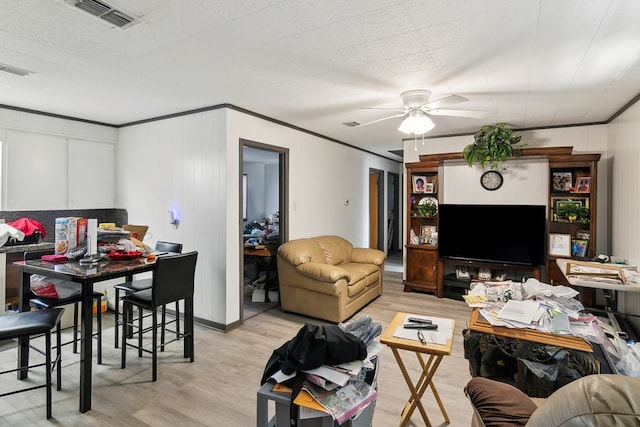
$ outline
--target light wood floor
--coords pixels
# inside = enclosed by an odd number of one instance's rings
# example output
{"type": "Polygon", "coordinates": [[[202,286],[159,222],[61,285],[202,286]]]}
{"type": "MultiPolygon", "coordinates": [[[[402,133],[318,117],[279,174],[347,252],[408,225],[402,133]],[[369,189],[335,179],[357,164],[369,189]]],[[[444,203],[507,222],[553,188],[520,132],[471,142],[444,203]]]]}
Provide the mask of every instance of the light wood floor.
{"type": "MultiPolygon", "coordinates": [[[[63,349],[63,391],[53,393],[53,420],[45,421],[44,389],[0,398],[0,425],[129,426],[214,426],[247,427],[256,425],[256,393],[265,363],[274,349],[294,336],[304,321],[319,321],[281,311],[276,308],[248,319],[242,327],[226,333],[196,326],[196,361],[191,364],[182,359],[181,343],[173,343],[159,358],[159,380],[151,383],[151,362],[148,356],[139,359],[130,351],[126,369],[120,370],[120,351],[113,348],[113,327],[104,330],[103,365],[94,365],[93,392],[93,409],[85,414],[78,413],[78,356],[71,353],[69,345],[63,349]]],[[[385,328],[398,311],[453,318],[456,322],[453,354],[442,362],[434,381],[450,417],[452,426],[470,426],[472,410],[463,393],[463,388],[470,377],[467,362],[464,358],[461,333],[471,312],[464,302],[437,298],[427,294],[402,292],[401,273],[385,272],[384,294],[358,313],[369,315],[385,328]]],[[[379,393],[373,423],[375,427],[396,426],[409,392],[391,351],[385,347],[380,354],[379,393]]],[[[423,402],[434,426],[446,425],[429,390],[426,391],[423,402]]],[[[14,365],[16,352],[14,348],[0,351],[0,366],[8,370],[14,365]]],[[[409,353],[402,354],[413,375],[417,377],[419,367],[416,357],[409,353]]],[[[19,384],[13,373],[0,378],[1,389],[19,384]]],[[[424,424],[417,410],[409,425],[420,426],[424,424]]],[[[34,372],[29,378],[36,380],[42,377],[34,372]]]]}

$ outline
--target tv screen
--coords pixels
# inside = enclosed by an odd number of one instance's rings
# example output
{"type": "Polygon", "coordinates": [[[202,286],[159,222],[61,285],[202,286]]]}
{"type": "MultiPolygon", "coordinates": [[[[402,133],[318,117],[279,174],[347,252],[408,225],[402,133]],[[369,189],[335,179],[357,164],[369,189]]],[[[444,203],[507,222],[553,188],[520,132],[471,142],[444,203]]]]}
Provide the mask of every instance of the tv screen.
{"type": "Polygon", "coordinates": [[[546,216],[546,207],[541,205],[480,205],[440,204],[438,215],[438,251],[441,258],[457,259],[471,261],[479,261],[517,265],[541,266],[544,262],[546,216]]]}

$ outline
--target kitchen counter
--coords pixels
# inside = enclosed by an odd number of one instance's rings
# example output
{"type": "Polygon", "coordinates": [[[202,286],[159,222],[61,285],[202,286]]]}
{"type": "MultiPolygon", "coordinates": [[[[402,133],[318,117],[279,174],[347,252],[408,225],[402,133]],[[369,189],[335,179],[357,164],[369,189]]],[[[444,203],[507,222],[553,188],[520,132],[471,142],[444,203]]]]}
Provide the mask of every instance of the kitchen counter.
{"type": "Polygon", "coordinates": [[[55,245],[51,242],[41,242],[34,244],[28,244],[8,246],[4,246],[0,247],[0,315],[4,314],[6,309],[7,295],[7,287],[10,287],[11,298],[16,296],[12,294],[17,292],[19,283],[12,283],[19,280],[18,270],[13,267],[13,262],[17,260],[22,260],[22,254],[27,251],[45,250],[49,249],[53,250],[55,245]]]}
{"type": "Polygon", "coordinates": [[[11,253],[41,250],[54,249],[54,243],[50,242],[38,242],[40,243],[6,246],[0,247],[0,253],[11,253]]]}

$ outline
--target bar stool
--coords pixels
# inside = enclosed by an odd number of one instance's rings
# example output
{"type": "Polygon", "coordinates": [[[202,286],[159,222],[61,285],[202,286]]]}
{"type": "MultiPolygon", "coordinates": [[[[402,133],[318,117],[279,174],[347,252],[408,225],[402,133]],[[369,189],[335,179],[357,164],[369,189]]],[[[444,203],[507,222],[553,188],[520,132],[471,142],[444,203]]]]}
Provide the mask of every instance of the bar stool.
{"type": "MultiPolygon", "coordinates": [[[[120,284],[114,285],[115,295],[115,305],[114,309],[115,317],[115,329],[114,345],[117,349],[119,345],[119,326],[122,322],[120,310],[119,306],[121,301],[120,292],[127,294],[151,288],[152,284],[152,279],[146,277],[145,279],[131,280],[120,284]]],[[[161,241],[157,241],[154,248],[155,252],[164,252],[178,254],[182,252],[183,245],[180,243],[161,241]]],[[[166,323],[166,306],[162,307],[162,333],[161,342],[164,343],[165,330],[166,324],[176,322],[176,336],[178,337],[180,333],[179,314],[179,305],[176,301],[175,310],[175,320],[166,323]]],[[[163,345],[162,351],[165,349],[163,345]]]]}
{"type": "MultiPolygon", "coordinates": [[[[59,307],[70,304],[74,304],[74,311],[72,340],[61,344],[62,346],[73,343],[73,353],[78,353],[78,346],[80,331],[78,325],[79,304],[82,299],[81,295],[72,296],[67,298],[49,298],[39,297],[32,293],[28,296],[30,306],[38,310],[59,307]]],[[[97,331],[91,335],[97,339],[97,360],[98,364],[102,364],[102,318],[101,314],[102,300],[105,296],[99,292],[93,292],[93,299],[96,304],[96,315],[97,331]]],[[[25,252],[23,258],[25,261],[30,260],[40,259],[42,255],[52,254],[52,250],[35,251],[25,252]]],[[[61,383],[61,369],[58,369],[58,382],[61,383]]],[[[58,323],[58,330],[62,326],[58,323]]]]}
{"type": "MultiPolygon", "coordinates": [[[[184,339],[184,357],[194,361],[193,318],[193,300],[195,273],[198,251],[168,256],[157,258],[152,279],[152,288],[127,294],[122,298],[123,304],[123,309],[121,361],[121,368],[126,368],[126,346],[137,348],[139,357],[145,352],[152,354],[152,381],[157,381],[157,351],[159,347],[157,341],[157,332],[158,326],[157,311],[167,304],[184,300],[185,310],[185,320],[182,333],[173,341],[184,339]],[[152,326],[146,329],[142,328],[143,311],[148,309],[152,314],[152,326]],[[143,332],[152,331],[152,346],[151,350],[143,348],[143,332]],[[137,336],[137,344],[127,342],[127,332],[128,328],[137,328],[137,332],[133,333],[131,337],[137,336]],[[133,306],[138,307],[138,325],[134,324],[132,317],[133,306]]],[[[162,342],[161,347],[166,343],[162,342]]]]}
{"type": "MultiPolygon", "coordinates": [[[[59,324],[64,310],[63,308],[54,308],[6,315],[0,317],[0,340],[16,339],[23,338],[30,338],[37,335],[45,335],[45,350],[43,352],[34,347],[34,349],[45,356],[45,363],[35,364],[10,370],[0,372],[2,374],[27,370],[42,366],[46,366],[46,379],[45,384],[41,384],[21,389],[0,394],[1,397],[46,387],[46,415],[47,419],[52,418],[52,411],[51,374],[53,370],[60,366],[61,357],[60,334],[60,329],[56,327],[56,356],[55,360],[51,361],[51,330],[59,324]]],[[[58,379],[57,385],[57,389],[60,390],[60,384],[58,379]]]]}

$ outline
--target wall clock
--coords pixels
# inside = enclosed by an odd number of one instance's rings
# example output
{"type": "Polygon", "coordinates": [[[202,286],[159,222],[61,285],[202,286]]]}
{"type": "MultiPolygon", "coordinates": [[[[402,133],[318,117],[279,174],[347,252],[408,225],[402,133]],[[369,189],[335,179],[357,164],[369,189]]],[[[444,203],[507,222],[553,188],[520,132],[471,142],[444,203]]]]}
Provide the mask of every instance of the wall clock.
{"type": "Polygon", "coordinates": [[[493,170],[489,170],[491,171],[484,172],[480,178],[480,182],[483,188],[490,191],[494,191],[498,189],[502,186],[504,178],[500,172],[493,170]]]}

